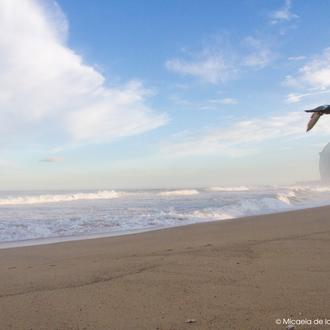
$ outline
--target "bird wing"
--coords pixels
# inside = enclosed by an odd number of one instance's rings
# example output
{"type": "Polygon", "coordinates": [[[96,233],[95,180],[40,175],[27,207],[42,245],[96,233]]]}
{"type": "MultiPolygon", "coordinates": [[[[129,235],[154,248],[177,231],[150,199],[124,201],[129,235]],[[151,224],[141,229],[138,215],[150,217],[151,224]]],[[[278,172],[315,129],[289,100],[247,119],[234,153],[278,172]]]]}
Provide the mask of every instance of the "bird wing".
{"type": "Polygon", "coordinates": [[[314,113],[313,113],[308,123],[307,128],[307,132],[313,128],[319,119],[323,114],[322,112],[316,112],[314,113]]]}
{"type": "Polygon", "coordinates": [[[319,112],[326,113],[326,112],[330,106],[328,105],[323,105],[321,106],[320,106],[310,110],[305,110],[305,112],[312,113],[319,112]]]}

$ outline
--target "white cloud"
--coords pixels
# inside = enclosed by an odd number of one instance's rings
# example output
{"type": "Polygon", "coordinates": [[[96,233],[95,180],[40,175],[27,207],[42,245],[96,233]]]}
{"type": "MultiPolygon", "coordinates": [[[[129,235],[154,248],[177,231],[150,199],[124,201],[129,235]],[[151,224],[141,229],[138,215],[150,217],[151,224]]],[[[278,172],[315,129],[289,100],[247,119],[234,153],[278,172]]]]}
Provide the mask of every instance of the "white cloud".
{"type": "Polygon", "coordinates": [[[108,88],[104,76],[94,68],[84,63],[82,58],[65,44],[68,25],[64,15],[56,4],[51,8],[42,7],[37,0],[1,0],[0,5],[0,115],[1,129],[5,130],[7,137],[17,131],[28,135],[28,129],[32,132],[46,126],[48,133],[55,132],[59,136],[65,136],[66,141],[87,142],[108,142],[118,137],[127,136],[141,133],[165,124],[167,119],[165,115],[155,113],[145,102],[149,91],[139,82],[133,81],[120,86],[108,88]]]}
{"type": "Polygon", "coordinates": [[[322,55],[316,57],[311,61],[303,66],[299,71],[298,75],[295,77],[295,81],[303,85],[318,89],[325,89],[330,87],[330,47],[324,50],[322,55]]]}
{"type": "Polygon", "coordinates": [[[166,61],[165,65],[168,70],[181,75],[194,77],[206,82],[213,84],[222,83],[235,78],[243,71],[249,69],[260,69],[265,67],[271,63],[276,57],[268,44],[260,39],[251,36],[244,39],[242,43],[243,49],[235,49],[224,42],[219,42],[211,47],[205,47],[198,52],[190,54],[188,58],[173,58],[166,61]]]}
{"type": "Polygon", "coordinates": [[[208,100],[209,103],[214,104],[218,104],[231,105],[238,104],[238,100],[237,100],[233,98],[224,98],[222,99],[212,99],[208,100]]]}
{"type": "Polygon", "coordinates": [[[219,52],[215,52],[214,54],[206,54],[199,56],[200,58],[189,61],[190,60],[176,59],[171,59],[166,62],[166,66],[168,70],[184,75],[193,76],[201,79],[205,81],[213,84],[226,81],[234,76],[236,71],[233,65],[219,52]]]}
{"type": "Polygon", "coordinates": [[[192,110],[220,110],[224,109],[223,105],[234,105],[239,103],[237,99],[231,98],[222,98],[208,99],[200,101],[190,101],[181,97],[177,95],[174,95],[169,99],[173,100],[171,101],[180,107],[180,108],[192,110]]]}
{"type": "Polygon", "coordinates": [[[261,68],[260,69],[265,67],[274,60],[275,56],[275,55],[269,46],[264,42],[254,37],[249,37],[244,40],[245,45],[250,49],[250,54],[249,54],[243,59],[244,65],[250,67],[261,68]]]}
{"type": "Polygon", "coordinates": [[[62,161],[65,159],[62,157],[47,157],[45,158],[40,160],[41,162],[50,163],[57,163],[62,161]]]}
{"type": "Polygon", "coordinates": [[[280,9],[272,13],[270,17],[271,17],[271,23],[274,24],[280,23],[283,22],[287,22],[299,17],[295,14],[291,12],[292,0],[285,0],[284,6],[280,9]]]}
{"type": "Polygon", "coordinates": [[[295,75],[291,75],[287,76],[285,80],[285,84],[290,87],[294,88],[300,92],[298,93],[291,93],[288,95],[287,100],[290,103],[300,102],[303,98],[317,96],[321,94],[328,94],[330,87],[330,48],[326,48],[321,55],[315,56],[301,67],[295,75]]]}
{"type": "Polygon", "coordinates": [[[296,103],[301,101],[301,99],[306,95],[304,94],[299,94],[291,93],[289,94],[288,94],[287,98],[287,102],[290,103],[296,103]]]}
{"type": "Polygon", "coordinates": [[[307,97],[311,97],[316,96],[323,94],[329,94],[330,92],[330,90],[326,90],[324,91],[319,91],[302,94],[300,94],[292,93],[288,94],[287,98],[287,102],[290,103],[297,103],[301,101],[303,99],[307,97]]]}
{"type": "MultiPolygon", "coordinates": [[[[304,112],[293,112],[282,116],[274,116],[266,118],[253,118],[249,120],[238,121],[229,127],[212,129],[202,133],[181,136],[168,143],[163,146],[163,153],[172,157],[180,157],[202,155],[213,155],[238,157],[257,153],[261,143],[285,137],[297,137],[305,135],[305,128],[308,118],[304,112]]],[[[330,133],[329,128],[326,133],[330,133]]]]}
{"type": "Polygon", "coordinates": [[[288,58],[289,61],[301,61],[306,59],[306,56],[301,55],[299,56],[293,56],[288,58]]]}

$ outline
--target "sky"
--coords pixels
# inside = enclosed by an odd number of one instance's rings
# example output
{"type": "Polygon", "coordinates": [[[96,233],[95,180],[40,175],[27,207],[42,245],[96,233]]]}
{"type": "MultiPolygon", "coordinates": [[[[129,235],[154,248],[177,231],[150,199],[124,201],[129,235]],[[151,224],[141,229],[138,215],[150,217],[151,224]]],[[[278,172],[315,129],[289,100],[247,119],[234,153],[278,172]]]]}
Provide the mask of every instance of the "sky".
{"type": "Polygon", "coordinates": [[[281,184],[319,180],[318,165],[319,153],[330,140],[330,116],[324,116],[311,132],[305,132],[309,117],[303,110],[330,103],[330,58],[329,1],[287,0],[266,1],[258,0],[146,0],[142,1],[118,0],[1,0],[0,8],[0,190],[165,188],[281,184]]]}

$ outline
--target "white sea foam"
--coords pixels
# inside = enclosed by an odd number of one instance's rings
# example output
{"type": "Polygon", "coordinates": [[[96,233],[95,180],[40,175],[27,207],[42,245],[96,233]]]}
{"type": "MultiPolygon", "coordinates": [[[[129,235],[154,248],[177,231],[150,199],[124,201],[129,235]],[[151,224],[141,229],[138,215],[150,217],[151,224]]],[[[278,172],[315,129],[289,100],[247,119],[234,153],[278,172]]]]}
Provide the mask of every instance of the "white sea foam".
{"type": "Polygon", "coordinates": [[[295,191],[290,191],[286,193],[280,193],[276,194],[276,199],[288,205],[292,205],[292,201],[296,199],[296,195],[295,191]]]}
{"type": "Polygon", "coordinates": [[[183,190],[176,190],[164,191],[159,193],[160,196],[184,196],[197,195],[199,194],[198,190],[194,189],[187,189],[183,190]]]}
{"type": "Polygon", "coordinates": [[[11,196],[4,198],[0,199],[0,205],[24,205],[39,204],[50,203],[67,202],[81,200],[88,200],[107,199],[111,199],[121,197],[124,193],[113,191],[99,191],[95,193],[83,193],[61,194],[50,194],[17,196],[11,196]]]}
{"type": "Polygon", "coordinates": [[[227,192],[234,191],[232,192],[237,191],[248,191],[249,189],[248,187],[244,186],[231,187],[227,187],[215,186],[216,187],[211,187],[210,186],[209,191],[229,191],[227,192]]]}
{"type": "Polygon", "coordinates": [[[291,189],[295,191],[315,192],[330,192],[330,186],[322,186],[317,185],[313,186],[291,186],[291,189]]]}
{"type": "Polygon", "coordinates": [[[194,219],[198,218],[204,220],[220,220],[231,219],[245,216],[269,213],[273,212],[284,211],[297,208],[299,207],[299,203],[295,204],[296,202],[296,198],[295,193],[291,192],[286,193],[280,193],[276,194],[271,197],[253,198],[247,198],[235,201],[234,203],[230,203],[221,207],[215,208],[207,208],[200,210],[194,211],[188,216],[194,219]]]}

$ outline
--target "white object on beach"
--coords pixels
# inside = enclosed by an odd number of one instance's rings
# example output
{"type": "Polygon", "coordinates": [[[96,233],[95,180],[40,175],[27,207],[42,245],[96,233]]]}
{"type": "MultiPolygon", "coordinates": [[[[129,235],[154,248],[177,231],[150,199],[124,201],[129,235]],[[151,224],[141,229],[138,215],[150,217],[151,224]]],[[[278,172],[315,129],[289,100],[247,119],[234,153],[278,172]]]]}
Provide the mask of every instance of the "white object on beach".
{"type": "Polygon", "coordinates": [[[194,319],[188,319],[184,322],[187,323],[196,323],[196,320],[194,319]]]}

